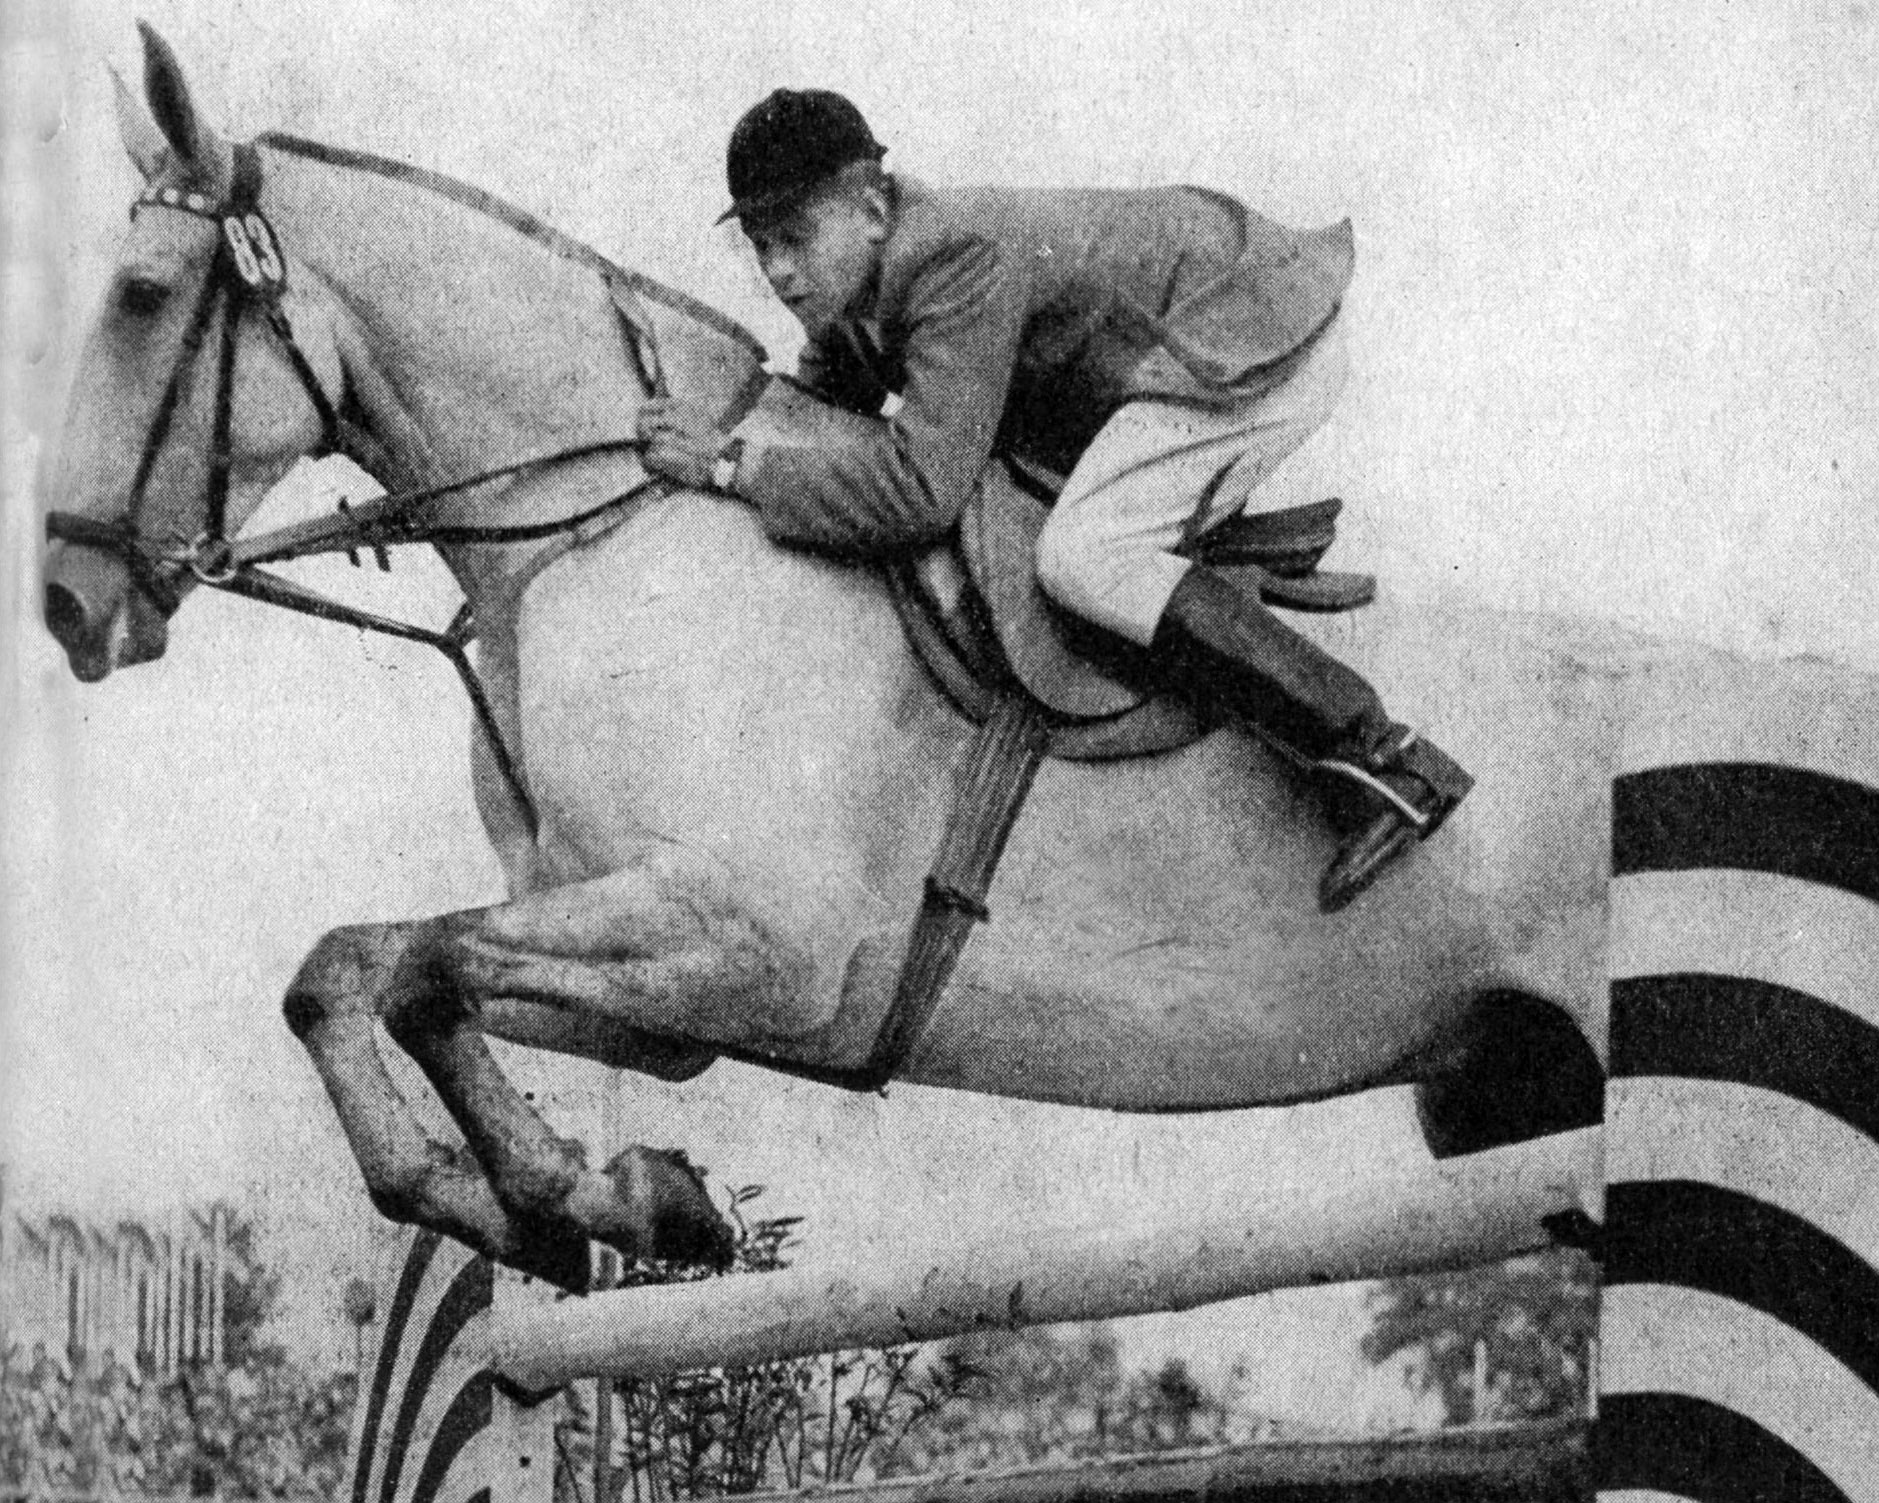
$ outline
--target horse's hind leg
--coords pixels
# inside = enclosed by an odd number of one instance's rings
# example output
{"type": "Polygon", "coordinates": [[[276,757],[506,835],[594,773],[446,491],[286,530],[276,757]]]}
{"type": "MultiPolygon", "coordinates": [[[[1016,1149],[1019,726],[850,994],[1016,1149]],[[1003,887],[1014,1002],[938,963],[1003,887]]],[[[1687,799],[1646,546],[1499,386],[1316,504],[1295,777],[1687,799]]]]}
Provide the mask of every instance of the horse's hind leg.
{"type": "Polygon", "coordinates": [[[408,924],[353,927],[332,932],[309,954],[288,993],[287,1017],[319,1069],[377,1205],[390,1217],[434,1227],[497,1258],[572,1288],[584,1284],[590,1235],[631,1256],[722,1263],[728,1255],[728,1233],[695,1175],[679,1156],[629,1148],[599,1173],[588,1168],[582,1145],[556,1136],[501,1072],[474,1022],[473,1003],[453,973],[451,936],[475,914],[408,924]],[[469,1140],[473,1163],[431,1140],[392,1083],[377,1052],[373,1021],[381,1021],[424,1072],[469,1140]]]}

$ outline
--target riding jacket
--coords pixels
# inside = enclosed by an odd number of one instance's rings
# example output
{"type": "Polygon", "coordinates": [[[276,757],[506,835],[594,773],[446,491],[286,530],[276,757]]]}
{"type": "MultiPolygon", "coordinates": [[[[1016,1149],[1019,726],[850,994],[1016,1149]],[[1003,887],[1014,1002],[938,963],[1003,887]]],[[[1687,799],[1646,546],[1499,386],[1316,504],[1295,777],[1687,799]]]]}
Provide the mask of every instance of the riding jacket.
{"type": "Polygon", "coordinates": [[[1336,314],[1354,269],[1353,236],[1348,220],[1314,233],[1288,229],[1222,194],[1194,188],[1127,190],[940,189],[901,176],[894,183],[894,218],[874,285],[859,309],[804,348],[798,378],[827,401],[873,416],[893,394],[901,403],[878,422],[845,424],[797,441],[772,435],[748,449],[736,472],[735,490],[758,507],[770,534],[780,540],[853,554],[877,554],[927,544],[950,530],[993,454],[1009,454],[1062,475],[1121,404],[1138,397],[1220,406],[1253,399],[1279,383],[1336,314]]]}

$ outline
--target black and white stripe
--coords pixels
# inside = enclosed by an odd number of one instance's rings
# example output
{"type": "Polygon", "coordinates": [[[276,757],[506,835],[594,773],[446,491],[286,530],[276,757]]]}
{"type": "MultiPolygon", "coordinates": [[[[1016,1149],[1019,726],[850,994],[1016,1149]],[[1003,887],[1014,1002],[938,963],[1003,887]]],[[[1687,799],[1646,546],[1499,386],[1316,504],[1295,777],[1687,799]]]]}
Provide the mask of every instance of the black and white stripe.
{"type": "Polygon", "coordinates": [[[1681,699],[1689,716],[1640,735],[1614,791],[1610,1075],[1607,1100],[1607,1259],[1600,1356],[1599,1478],[1604,1499],[1879,1500],[1879,729],[1879,685],[1817,666],[1735,674],[1681,699]]]}
{"type": "Polygon", "coordinates": [[[385,1312],[378,1348],[363,1375],[355,1413],[350,1472],[339,1503],[490,1503],[495,1392],[485,1359],[495,1280],[491,1263],[428,1231],[411,1237],[385,1312]]]}

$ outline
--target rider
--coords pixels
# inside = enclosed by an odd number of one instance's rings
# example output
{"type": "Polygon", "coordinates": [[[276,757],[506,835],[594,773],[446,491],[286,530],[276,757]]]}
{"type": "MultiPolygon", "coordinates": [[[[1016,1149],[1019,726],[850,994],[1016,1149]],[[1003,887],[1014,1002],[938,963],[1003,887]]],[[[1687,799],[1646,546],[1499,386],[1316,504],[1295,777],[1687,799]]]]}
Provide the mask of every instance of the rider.
{"type": "Polygon", "coordinates": [[[776,540],[872,557],[931,543],[949,533],[992,457],[1009,454],[1068,476],[1037,545],[1038,581],[1058,605],[1147,649],[1171,675],[1318,769],[1341,775],[1360,791],[1362,812],[1320,884],[1325,907],[1341,906],[1454,807],[1472,782],[1448,757],[1388,716],[1371,685],[1221,576],[1171,550],[1247,506],[1252,491],[1329,416],[1347,377],[1347,352],[1338,313],[1354,264],[1349,221],[1310,234],[1290,230],[1217,193],[1191,188],[1115,191],[937,188],[882,170],[884,150],[852,102],[832,92],[777,90],[742,116],[728,146],[731,204],[770,284],[808,334],[798,376],[821,397],[884,420],[809,444],[719,433],[703,407],[671,397],[646,403],[639,422],[649,467],[693,487],[714,487],[754,503],[776,540]]]}

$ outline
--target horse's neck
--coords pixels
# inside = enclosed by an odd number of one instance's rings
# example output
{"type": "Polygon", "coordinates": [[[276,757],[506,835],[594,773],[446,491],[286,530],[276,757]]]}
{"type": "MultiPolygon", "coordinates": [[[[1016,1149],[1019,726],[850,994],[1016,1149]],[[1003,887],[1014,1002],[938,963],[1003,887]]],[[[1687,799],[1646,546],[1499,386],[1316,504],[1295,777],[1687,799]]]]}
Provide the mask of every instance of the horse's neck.
{"type": "MultiPolygon", "coordinates": [[[[572,262],[483,214],[415,186],[276,154],[269,161],[270,196],[285,244],[337,295],[348,330],[347,380],[380,481],[396,488],[437,485],[546,453],[631,436],[644,389],[626,353],[606,286],[593,269],[572,262]]],[[[641,475],[636,455],[624,451],[531,481],[476,487],[451,501],[439,520],[479,524],[543,519],[620,492],[641,475]]],[[[502,589],[535,549],[481,547],[444,553],[473,599],[502,589]]]]}

